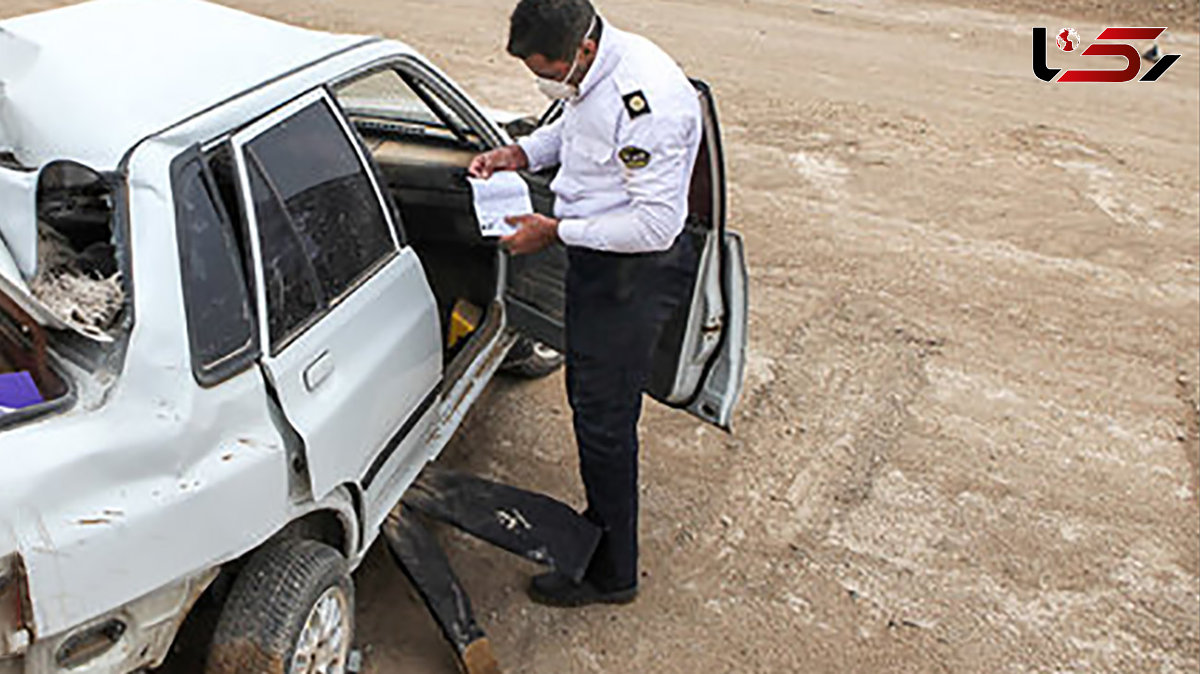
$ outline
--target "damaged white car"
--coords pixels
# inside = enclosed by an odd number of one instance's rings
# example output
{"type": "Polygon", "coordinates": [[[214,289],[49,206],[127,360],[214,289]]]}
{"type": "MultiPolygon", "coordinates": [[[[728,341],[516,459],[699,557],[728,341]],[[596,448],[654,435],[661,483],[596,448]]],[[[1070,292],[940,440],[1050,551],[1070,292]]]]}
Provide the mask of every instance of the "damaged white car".
{"type": "MultiPolygon", "coordinates": [[[[160,665],[197,601],[220,588],[222,600],[208,671],[343,672],[353,635],[353,571],[402,497],[442,448],[515,344],[523,350],[512,365],[532,375],[553,369],[562,340],[563,250],[514,260],[479,234],[464,169],[474,154],[504,144],[529,123],[500,126],[430,62],[400,42],[303,30],[196,0],[98,0],[0,23],[0,674],[133,672],[160,665]]],[[[705,86],[697,85],[707,113],[705,142],[695,171],[687,235],[702,249],[692,303],[681,309],[661,344],[651,394],[726,428],[741,385],[746,316],[745,270],[739,237],[725,231],[724,174],[714,105],[705,86]]],[[[547,175],[527,174],[539,212],[552,208],[547,175]]]]}

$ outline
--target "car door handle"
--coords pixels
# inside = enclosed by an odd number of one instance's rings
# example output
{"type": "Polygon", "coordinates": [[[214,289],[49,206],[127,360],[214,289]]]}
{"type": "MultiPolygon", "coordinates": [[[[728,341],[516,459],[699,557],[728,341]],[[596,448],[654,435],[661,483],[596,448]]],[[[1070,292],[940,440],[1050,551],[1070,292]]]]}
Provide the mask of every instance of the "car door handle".
{"type": "Polygon", "coordinates": [[[324,383],[334,371],[334,362],[329,352],[325,351],[320,354],[309,366],[305,368],[303,375],[304,383],[308,391],[313,392],[324,383]]]}

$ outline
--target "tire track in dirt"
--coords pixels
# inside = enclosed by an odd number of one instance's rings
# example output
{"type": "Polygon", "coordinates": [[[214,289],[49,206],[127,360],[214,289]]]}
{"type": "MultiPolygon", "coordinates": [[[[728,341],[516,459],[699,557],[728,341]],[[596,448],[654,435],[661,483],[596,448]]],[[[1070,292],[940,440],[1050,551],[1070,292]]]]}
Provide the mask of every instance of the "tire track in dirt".
{"type": "MultiPolygon", "coordinates": [[[[1183,406],[1182,423],[1183,430],[1177,437],[1181,445],[1190,470],[1193,499],[1200,504],[1200,384],[1195,380],[1190,380],[1187,371],[1181,371],[1176,380],[1178,399],[1183,406]]],[[[1196,372],[1190,376],[1195,377],[1196,372]]]]}

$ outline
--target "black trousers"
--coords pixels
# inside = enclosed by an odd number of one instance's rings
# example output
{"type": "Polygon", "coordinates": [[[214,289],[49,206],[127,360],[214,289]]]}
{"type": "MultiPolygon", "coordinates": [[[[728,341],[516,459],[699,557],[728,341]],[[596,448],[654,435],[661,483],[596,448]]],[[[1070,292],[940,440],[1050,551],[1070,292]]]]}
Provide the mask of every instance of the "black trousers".
{"type": "Polygon", "coordinates": [[[697,254],[687,234],[682,234],[671,249],[663,253],[625,255],[569,248],[566,313],[567,344],[566,365],[567,390],[580,458],[581,475],[587,497],[586,516],[605,532],[587,575],[589,581],[605,590],[625,589],[638,583],[638,440],[637,429],[642,407],[642,393],[648,383],[654,355],[664,325],[690,294],[697,254]]]}

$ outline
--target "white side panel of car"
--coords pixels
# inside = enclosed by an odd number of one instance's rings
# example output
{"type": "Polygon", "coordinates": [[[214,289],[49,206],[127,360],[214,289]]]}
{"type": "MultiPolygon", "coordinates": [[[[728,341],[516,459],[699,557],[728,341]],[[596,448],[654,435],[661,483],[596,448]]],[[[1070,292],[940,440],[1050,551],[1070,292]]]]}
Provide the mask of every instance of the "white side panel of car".
{"type": "MultiPolygon", "coordinates": [[[[333,509],[328,500],[293,503],[288,477],[292,469],[283,439],[272,424],[263,372],[254,367],[210,389],[200,388],[191,371],[171,194],[170,163],[189,147],[212,140],[299,94],[367,62],[413,53],[399,43],[379,42],[337,55],[322,64],[275,81],[143,142],[132,153],[127,167],[134,324],[119,371],[102,373],[94,383],[88,374],[64,364],[74,377],[78,402],[72,410],[43,421],[5,430],[0,437],[0,556],[19,553],[27,570],[33,627],[38,639],[50,640],[152,594],[245,555],[312,507],[333,509]]],[[[430,368],[417,374],[425,383],[440,366],[439,338],[428,334],[429,354],[414,357],[430,368]]],[[[418,268],[412,255],[394,274],[408,278],[418,268]]],[[[404,373],[389,365],[396,380],[404,384],[404,373]]]]}
{"type": "Polygon", "coordinates": [[[130,167],[130,234],[133,246],[134,312],[139,318],[130,336],[124,370],[101,400],[91,390],[78,390],[80,401],[71,412],[6,431],[0,439],[5,472],[0,478],[0,511],[11,516],[27,570],[36,635],[49,638],[120,607],[151,592],[235,558],[265,541],[293,517],[288,495],[288,461],[283,442],[270,422],[263,376],[252,368],[212,389],[202,389],[194,379],[188,352],[168,166],[183,148],[150,143],[134,154],[130,167]]]}
{"type": "MultiPolygon", "coordinates": [[[[304,440],[313,497],[319,499],[341,484],[358,483],[412,415],[423,416],[423,405],[434,392],[441,378],[442,354],[436,304],[419,260],[412,249],[404,246],[278,353],[264,355],[263,364],[279,397],[286,417],[304,440]]],[[[243,194],[251,194],[243,147],[248,143],[313,104],[333,105],[323,89],[304,95],[236,135],[233,140],[237,153],[243,194]]],[[[254,258],[262,343],[271,344],[259,220],[249,207],[250,239],[254,258]]],[[[396,231],[384,207],[390,230],[396,231]]],[[[373,173],[368,171],[377,194],[373,173]]]]}
{"type": "Polygon", "coordinates": [[[431,295],[418,292],[425,287],[425,275],[415,254],[409,249],[399,254],[276,357],[263,358],[287,417],[304,440],[313,496],[319,498],[341,484],[357,483],[411,414],[419,413],[422,402],[434,391],[441,373],[441,356],[435,306],[431,295]],[[321,381],[306,381],[305,373],[320,359],[327,361],[328,373],[321,381]]]}

